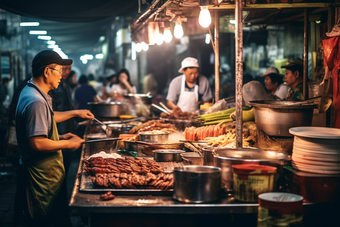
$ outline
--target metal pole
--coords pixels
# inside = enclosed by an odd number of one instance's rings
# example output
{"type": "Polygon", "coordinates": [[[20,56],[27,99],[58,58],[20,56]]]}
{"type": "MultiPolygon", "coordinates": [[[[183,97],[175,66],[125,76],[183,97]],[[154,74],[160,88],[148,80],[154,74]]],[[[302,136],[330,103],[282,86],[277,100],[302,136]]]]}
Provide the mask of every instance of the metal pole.
{"type": "Polygon", "coordinates": [[[308,86],[307,88],[308,70],[308,26],[309,18],[308,9],[306,8],[304,8],[304,50],[303,69],[303,97],[305,101],[308,97],[307,96],[307,92],[308,86]]]}
{"type": "Polygon", "coordinates": [[[243,124],[242,119],[242,108],[243,96],[242,92],[243,80],[243,36],[242,13],[242,0],[235,0],[235,18],[236,22],[235,37],[235,54],[236,58],[235,69],[235,80],[236,102],[236,148],[242,148],[242,128],[243,124]]]}
{"type": "Polygon", "coordinates": [[[214,37],[215,43],[215,65],[215,100],[216,102],[219,101],[220,85],[220,64],[219,57],[220,59],[219,44],[219,12],[216,11],[215,14],[215,33],[214,37]]]}

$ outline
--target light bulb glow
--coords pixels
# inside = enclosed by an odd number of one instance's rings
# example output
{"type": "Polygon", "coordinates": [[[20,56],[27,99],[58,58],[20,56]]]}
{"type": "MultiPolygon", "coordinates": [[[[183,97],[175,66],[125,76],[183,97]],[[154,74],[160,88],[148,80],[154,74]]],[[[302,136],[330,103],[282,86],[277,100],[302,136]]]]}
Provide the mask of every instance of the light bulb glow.
{"type": "Polygon", "coordinates": [[[51,40],[51,36],[40,36],[40,35],[36,38],[43,40],[51,40]]]}
{"type": "Polygon", "coordinates": [[[135,50],[138,52],[141,52],[142,51],[142,47],[141,43],[137,43],[135,46],[135,50]]]}
{"type": "Polygon", "coordinates": [[[179,23],[176,23],[174,30],[174,36],[179,39],[182,37],[183,37],[184,33],[181,23],[182,22],[177,22],[179,23]]]}
{"type": "Polygon", "coordinates": [[[205,39],[205,43],[208,44],[210,43],[211,39],[210,35],[211,34],[207,33],[205,39]]]}
{"type": "Polygon", "coordinates": [[[156,44],[159,45],[163,44],[163,35],[160,33],[158,33],[156,37],[156,44]]]}
{"type": "Polygon", "coordinates": [[[103,59],[104,55],[101,53],[97,54],[95,56],[96,59],[103,59]]]}
{"type": "Polygon", "coordinates": [[[39,22],[22,22],[21,21],[20,26],[39,26],[39,22]]]}
{"type": "Polygon", "coordinates": [[[147,51],[149,49],[149,45],[148,45],[144,42],[142,42],[141,45],[142,45],[142,49],[143,51],[147,51]]]}
{"type": "Polygon", "coordinates": [[[202,27],[207,28],[211,23],[211,17],[210,13],[208,9],[208,6],[201,6],[201,10],[199,16],[199,23],[202,27]]]}
{"type": "Polygon", "coordinates": [[[32,30],[28,32],[30,33],[28,34],[35,35],[46,35],[47,33],[47,31],[41,31],[43,30],[40,31],[36,30],[32,30]]]}
{"type": "Polygon", "coordinates": [[[169,43],[170,41],[171,43],[172,38],[172,34],[170,30],[171,29],[165,29],[164,32],[163,37],[165,42],[169,43]]]}

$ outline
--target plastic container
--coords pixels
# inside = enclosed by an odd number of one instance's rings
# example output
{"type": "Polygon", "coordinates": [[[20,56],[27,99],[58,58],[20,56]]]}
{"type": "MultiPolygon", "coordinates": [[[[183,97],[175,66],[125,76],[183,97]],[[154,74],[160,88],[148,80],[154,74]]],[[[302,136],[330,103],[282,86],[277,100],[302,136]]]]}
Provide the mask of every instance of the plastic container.
{"type": "Polygon", "coordinates": [[[281,226],[295,226],[293,227],[303,226],[303,197],[295,194],[278,192],[274,192],[270,193],[264,193],[258,196],[258,201],[259,205],[258,212],[258,218],[257,225],[258,227],[281,226]]]}
{"type": "Polygon", "coordinates": [[[234,188],[234,198],[241,201],[250,202],[257,202],[259,194],[267,192],[272,192],[274,187],[274,181],[277,168],[275,167],[263,165],[245,164],[239,165],[232,165],[233,172],[234,188]]]}

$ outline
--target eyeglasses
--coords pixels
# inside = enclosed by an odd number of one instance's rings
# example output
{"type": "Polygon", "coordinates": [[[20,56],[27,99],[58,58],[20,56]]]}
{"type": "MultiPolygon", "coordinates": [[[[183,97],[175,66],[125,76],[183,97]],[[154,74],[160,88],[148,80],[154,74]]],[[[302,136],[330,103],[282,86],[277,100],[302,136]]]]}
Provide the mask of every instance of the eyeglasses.
{"type": "Polygon", "coordinates": [[[48,66],[49,69],[57,71],[60,75],[62,74],[62,70],[58,70],[53,68],[49,68],[48,66]]]}

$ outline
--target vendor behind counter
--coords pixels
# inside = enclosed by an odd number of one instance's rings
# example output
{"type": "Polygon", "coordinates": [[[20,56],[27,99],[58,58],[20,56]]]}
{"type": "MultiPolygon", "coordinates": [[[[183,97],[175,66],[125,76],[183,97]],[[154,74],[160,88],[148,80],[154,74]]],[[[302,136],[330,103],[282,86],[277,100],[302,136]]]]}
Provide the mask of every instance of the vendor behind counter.
{"type": "Polygon", "coordinates": [[[198,110],[199,103],[207,102],[212,99],[212,95],[208,79],[205,77],[199,74],[199,65],[197,59],[191,57],[187,57],[182,61],[181,66],[178,72],[183,74],[174,78],[170,83],[168,93],[166,98],[168,107],[172,109],[176,109],[180,108],[184,112],[193,112],[198,110]]]}

